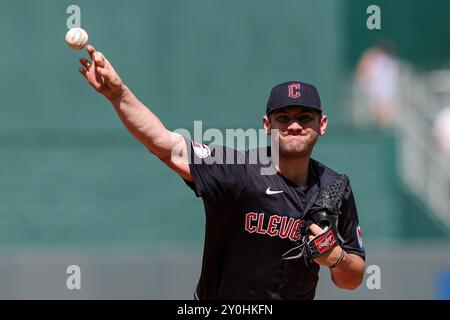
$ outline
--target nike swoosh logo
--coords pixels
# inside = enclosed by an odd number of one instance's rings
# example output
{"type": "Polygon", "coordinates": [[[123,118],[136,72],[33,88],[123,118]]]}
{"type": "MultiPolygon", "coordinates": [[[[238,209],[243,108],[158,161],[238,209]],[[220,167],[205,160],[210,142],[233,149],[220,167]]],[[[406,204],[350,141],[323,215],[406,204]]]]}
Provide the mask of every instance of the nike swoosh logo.
{"type": "Polygon", "coordinates": [[[266,194],[269,195],[281,193],[283,193],[283,191],[274,191],[270,190],[270,187],[268,187],[266,191],[266,194]]]}

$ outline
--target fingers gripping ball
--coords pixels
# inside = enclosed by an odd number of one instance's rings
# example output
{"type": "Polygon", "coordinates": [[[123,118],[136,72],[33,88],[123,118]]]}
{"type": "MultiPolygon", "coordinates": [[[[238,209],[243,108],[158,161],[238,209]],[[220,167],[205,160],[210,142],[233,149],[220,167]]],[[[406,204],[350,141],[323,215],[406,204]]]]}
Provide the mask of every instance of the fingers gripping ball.
{"type": "Polygon", "coordinates": [[[75,50],[79,50],[83,49],[86,45],[88,41],[88,35],[86,31],[81,28],[71,28],[67,33],[65,37],[65,40],[69,47],[75,50]]]}

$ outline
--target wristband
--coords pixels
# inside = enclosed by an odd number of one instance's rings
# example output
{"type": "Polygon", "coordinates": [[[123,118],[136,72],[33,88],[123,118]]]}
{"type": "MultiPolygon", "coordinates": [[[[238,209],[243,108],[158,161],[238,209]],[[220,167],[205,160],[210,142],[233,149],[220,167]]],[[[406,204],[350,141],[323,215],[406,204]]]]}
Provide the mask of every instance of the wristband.
{"type": "Polygon", "coordinates": [[[341,253],[338,259],[333,265],[329,267],[331,269],[336,267],[341,263],[345,256],[345,253],[343,249],[342,249],[341,253]]]}

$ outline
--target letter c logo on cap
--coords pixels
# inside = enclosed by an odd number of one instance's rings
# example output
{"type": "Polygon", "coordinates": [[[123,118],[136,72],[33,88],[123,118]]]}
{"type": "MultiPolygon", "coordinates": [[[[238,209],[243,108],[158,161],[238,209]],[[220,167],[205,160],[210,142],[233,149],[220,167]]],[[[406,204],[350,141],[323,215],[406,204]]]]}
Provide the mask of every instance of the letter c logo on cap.
{"type": "Polygon", "coordinates": [[[288,86],[289,92],[289,97],[292,98],[299,98],[301,96],[300,91],[300,83],[293,83],[288,86]]]}

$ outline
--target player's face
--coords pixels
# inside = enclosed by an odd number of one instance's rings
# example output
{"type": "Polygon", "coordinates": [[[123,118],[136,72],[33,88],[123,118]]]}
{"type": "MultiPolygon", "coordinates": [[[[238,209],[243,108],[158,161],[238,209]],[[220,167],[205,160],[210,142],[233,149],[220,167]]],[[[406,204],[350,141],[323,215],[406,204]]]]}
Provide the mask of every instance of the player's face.
{"type": "Polygon", "coordinates": [[[271,129],[278,129],[279,146],[280,156],[287,158],[293,158],[306,156],[310,156],[313,148],[319,136],[325,134],[327,119],[326,115],[320,116],[318,112],[313,109],[304,107],[292,106],[274,111],[269,117],[265,116],[263,120],[267,132],[269,133],[271,129]]]}

